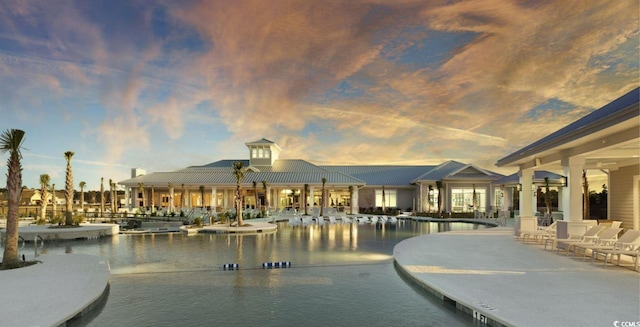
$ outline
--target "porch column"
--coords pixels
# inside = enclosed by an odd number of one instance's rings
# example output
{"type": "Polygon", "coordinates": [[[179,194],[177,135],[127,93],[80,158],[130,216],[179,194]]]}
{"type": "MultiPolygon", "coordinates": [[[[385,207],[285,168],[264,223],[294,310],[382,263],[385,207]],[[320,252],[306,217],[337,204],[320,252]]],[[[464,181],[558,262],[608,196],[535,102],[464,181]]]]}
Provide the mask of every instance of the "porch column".
{"type": "Polygon", "coordinates": [[[214,185],[212,188],[211,205],[212,209],[213,210],[211,211],[215,213],[217,209],[217,189],[214,185]]]}
{"type": "Polygon", "coordinates": [[[131,212],[132,206],[132,202],[133,202],[132,198],[131,189],[130,187],[125,187],[125,198],[127,210],[127,212],[131,212]]]}
{"type": "Polygon", "coordinates": [[[223,209],[225,209],[225,210],[229,208],[228,205],[228,189],[224,189],[223,192],[223,209]]]}
{"type": "Polygon", "coordinates": [[[521,169],[519,172],[519,181],[521,185],[521,191],[519,201],[520,217],[530,217],[533,215],[534,211],[532,204],[532,199],[533,195],[532,188],[533,169],[521,169]]]}
{"type": "Polygon", "coordinates": [[[309,207],[309,211],[312,211],[315,205],[314,198],[314,192],[315,188],[312,186],[310,186],[309,190],[308,199],[309,207]]]}
{"type": "Polygon", "coordinates": [[[567,189],[565,189],[562,195],[563,221],[579,222],[583,220],[582,205],[583,204],[582,197],[582,173],[584,166],[584,158],[572,157],[562,159],[563,171],[568,180],[568,184],[567,189]]]}
{"type": "Polygon", "coordinates": [[[265,199],[268,205],[266,208],[267,212],[268,212],[272,211],[269,209],[272,207],[271,198],[271,188],[268,184],[265,193],[265,199]]]}
{"type": "Polygon", "coordinates": [[[358,214],[359,212],[359,208],[358,197],[359,189],[358,187],[354,187],[353,190],[353,197],[351,201],[352,213],[354,214],[358,214]]]}

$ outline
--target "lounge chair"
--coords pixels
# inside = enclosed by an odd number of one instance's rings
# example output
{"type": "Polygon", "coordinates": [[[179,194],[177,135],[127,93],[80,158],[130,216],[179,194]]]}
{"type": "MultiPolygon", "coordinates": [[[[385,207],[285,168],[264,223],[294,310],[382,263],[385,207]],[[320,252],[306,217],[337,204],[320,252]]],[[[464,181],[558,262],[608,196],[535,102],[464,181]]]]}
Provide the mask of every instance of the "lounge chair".
{"type": "Polygon", "coordinates": [[[636,271],[639,271],[638,258],[640,255],[640,244],[634,244],[631,248],[627,249],[598,250],[594,250],[592,254],[592,261],[593,263],[593,258],[599,254],[604,254],[604,268],[606,269],[607,262],[608,260],[608,256],[611,255],[611,261],[613,264],[613,257],[618,256],[617,265],[620,266],[621,255],[631,256],[634,260],[634,267],[636,271]]]}
{"type": "Polygon", "coordinates": [[[334,216],[330,216],[328,217],[330,224],[336,224],[336,218],[334,216]]]}
{"type": "Polygon", "coordinates": [[[574,255],[576,254],[576,247],[581,247],[599,245],[607,245],[615,243],[618,239],[618,235],[622,229],[620,228],[608,228],[594,236],[583,236],[582,241],[576,242],[569,242],[565,241],[561,242],[557,242],[558,253],[561,248],[565,250],[568,257],[570,249],[573,249],[574,255]]]}
{"type": "Polygon", "coordinates": [[[526,242],[528,238],[536,241],[541,241],[547,238],[555,237],[556,231],[557,222],[553,222],[551,225],[544,227],[539,227],[539,230],[535,231],[526,231],[521,233],[521,237],[522,242],[526,242]]]}
{"type": "Polygon", "coordinates": [[[551,244],[552,249],[557,246],[557,242],[579,242],[583,241],[581,237],[586,237],[595,236],[606,228],[602,226],[594,226],[589,229],[582,235],[570,234],[569,237],[563,239],[551,238],[547,238],[545,241],[545,245],[544,249],[546,250],[548,244],[551,244]]]}
{"type": "Polygon", "coordinates": [[[598,244],[590,245],[574,245],[574,255],[577,255],[578,250],[582,249],[583,253],[583,260],[586,259],[587,250],[591,250],[592,257],[594,250],[603,250],[624,249],[628,249],[638,242],[640,239],[640,230],[629,230],[617,239],[612,242],[611,240],[605,241],[600,240],[598,244]]]}
{"type": "Polygon", "coordinates": [[[593,226],[586,231],[582,234],[571,234],[566,238],[558,238],[554,236],[548,238],[544,240],[544,249],[547,250],[547,245],[551,244],[551,250],[556,246],[556,242],[563,241],[573,241],[577,242],[581,240],[579,239],[584,236],[596,235],[606,228],[599,226],[593,226]]]}

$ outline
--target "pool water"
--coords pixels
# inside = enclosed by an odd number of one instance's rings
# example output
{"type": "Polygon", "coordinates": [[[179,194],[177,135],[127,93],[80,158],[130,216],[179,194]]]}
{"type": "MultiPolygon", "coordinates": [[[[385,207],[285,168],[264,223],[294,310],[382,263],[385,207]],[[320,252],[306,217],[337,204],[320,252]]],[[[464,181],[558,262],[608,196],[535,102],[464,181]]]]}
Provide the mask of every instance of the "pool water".
{"type": "Polygon", "coordinates": [[[80,253],[98,255],[108,260],[111,267],[109,296],[94,313],[73,322],[71,326],[279,326],[283,325],[330,326],[473,326],[472,319],[405,280],[395,270],[392,257],[393,247],[399,242],[410,237],[443,231],[486,228],[477,224],[401,221],[394,225],[351,225],[333,224],[302,226],[289,226],[287,222],[279,223],[276,233],[247,235],[201,234],[189,236],[183,234],[147,235],[121,235],[100,240],[47,243],[41,253],[80,253]],[[263,269],[262,263],[291,261],[291,268],[263,269]],[[224,270],[223,264],[238,264],[239,270],[224,270]]]}

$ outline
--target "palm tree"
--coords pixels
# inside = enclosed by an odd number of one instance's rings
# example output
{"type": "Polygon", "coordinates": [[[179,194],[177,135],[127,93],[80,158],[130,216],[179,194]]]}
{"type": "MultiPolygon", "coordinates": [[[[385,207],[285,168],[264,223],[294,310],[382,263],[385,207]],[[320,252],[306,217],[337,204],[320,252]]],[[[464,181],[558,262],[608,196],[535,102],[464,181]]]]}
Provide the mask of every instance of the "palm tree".
{"type": "Polygon", "coordinates": [[[441,192],[443,185],[442,181],[436,181],[436,187],[438,191],[437,206],[438,204],[438,217],[442,217],[442,192],[441,192]]]}
{"type": "Polygon", "coordinates": [[[173,213],[174,211],[174,188],[173,183],[169,182],[168,181],[168,186],[170,194],[169,197],[169,213],[173,213]]]}
{"type": "MultiPolygon", "coordinates": [[[[264,202],[265,210],[265,215],[269,210],[269,202],[268,187],[268,183],[265,179],[264,181],[263,179],[262,184],[265,195],[265,204],[264,202]]],[[[275,220],[275,217],[274,218],[275,220]]]]}
{"type": "Polygon", "coordinates": [[[586,173],[586,170],[583,170],[582,178],[583,182],[583,219],[585,220],[589,220],[590,218],[590,212],[589,207],[590,209],[589,189],[589,185],[586,173]]]}
{"type": "Polygon", "coordinates": [[[109,182],[110,186],[110,193],[111,213],[111,217],[113,218],[117,210],[116,211],[117,205],[117,200],[115,188],[116,184],[110,178],[109,182]]]}
{"type": "Polygon", "coordinates": [[[382,210],[383,214],[386,213],[386,205],[385,192],[385,188],[383,184],[382,189],[382,210]]]}
{"type": "Polygon", "coordinates": [[[101,177],[100,190],[100,216],[103,217],[104,217],[104,213],[105,207],[104,209],[105,204],[104,197],[104,187],[103,183],[104,181],[104,177],[101,177]]]}
{"type": "Polygon", "coordinates": [[[55,188],[55,183],[53,183],[51,192],[52,194],[52,217],[55,221],[56,218],[57,204],[57,198],[55,188]]]}
{"type": "Polygon", "coordinates": [[[205,204],[204,197],[204,193],[205,187],[202,185],[200,185],[199,188],[201,195],[201,207],[204,208],[205,204]]]}
{"type": "Polygon", "coordinates": [[[324,176],[321,180],[322,181],[322,185],[321,202],[320,213],[320,217],[323,217],[323,209],[325,205],[325,185],[327,180],[324,176]]]}
{"type": "Polygon", "coordinates": [[[18,219],[19,201],[22,189],[22,177],[21,173],[22,169],[21,160],[22,156],[20,151],[24,137],[25,132],[18,129],[12,129],[4,131],[0,136],[0,151],[3,153],[9,152],[8,167],[8,172],[6,176],[6,192],[8,203],[8,211],[6,229],[5,249],[4,250],[2,265],[8,267],[18,263],[18,219]]]}
{"type": "Polygon", "coordinates": [[[244,178],[244,167],[243,162],[237,161],[232,164],[233,173],[236,178],[237,183],[235,201],[236,206],[237,222],[237,226],[243,226],[242,215],[242,209],[241,186],[241,182],[244,178]]]}
{"type": "Polygon", "coordinates": [[[309,193],[309,184],[304,184],[304,193],[302,197],[301,205],[305,206],[304,207],[304,215],[308,215],[308,204],[307,197],[309,193]]]}
{"type": "Polygon", "coordinates": [[[252,182],[254,194],[255,206],[255,208],[259,210],[259,202],[258,204],[259,199],[257,189],[257,182],[255,181],[252,182]]]}
{"type": "Polygon", "coordinates": [[[351,184],[348,189],[349,190],[349,194],[350,210],[350,214],[353,214],[353,194],[354,188],[351,184]]]}
{"type": "Polygon", "coordinates": [[[184,199],[185,191],[184,189],[185,185],[183,182],[181,185],[181,200],[180,205],[181,203],[181,208],[185,207],[184,206],[184,199]]]}
{"type": "Polygon", "coordinates": [[[41,201],[41,209],[40,220],[44,223],[46,220],[46,211],[48,202],[47,199],[49,196],[48,189],[50,181],[50,176],[47,174],[41,174],[40,177],[40,183],[41,187],[40,191],[41,201]]]}
{"type": "Polygon", "coordinates": [[[549,187],[549,177],[545,177],[544,179],[545,183],[545,187],[544,202],[546,207],[546,211],[547,215],[551,215],[552,209],[551,203],[551,199],[549,187]]]}
{"type": "Polygon", "coordinates": [[[79,186],[81,190],[81,196],[80,200],[81,206],[81,210],[84,211],[84,188],[86,187],[86,183],[85,181],[81,181],[79,184],[79,186]]]}
{"type": "Polygon", "coordinates": [[[66,204],[65,221],[65,225],[69,226],[73,225],[73,197],[74,191],[73,180],[73,176],[71,164],[71,160],[75,153],[71,151],[67,151],[63,154],[67,162],[66,168],[65,185],[65,198],[66,204]]]}

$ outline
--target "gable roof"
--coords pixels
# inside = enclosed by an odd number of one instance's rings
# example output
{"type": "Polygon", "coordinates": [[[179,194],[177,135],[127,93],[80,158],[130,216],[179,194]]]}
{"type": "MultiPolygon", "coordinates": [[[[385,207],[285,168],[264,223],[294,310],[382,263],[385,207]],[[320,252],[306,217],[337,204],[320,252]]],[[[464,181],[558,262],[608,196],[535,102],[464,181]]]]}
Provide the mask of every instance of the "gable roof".
{"type": "Polygon", "coordinates": [[[466,164],[451,160],[444,163],[428,171],[414,179],[411,183],[416,183],[420,181],[458,180],[466,179],[473,180],[493,180],[502,177],[503,175],[495,173],[482,169],[471,164],[466,164]]]}

